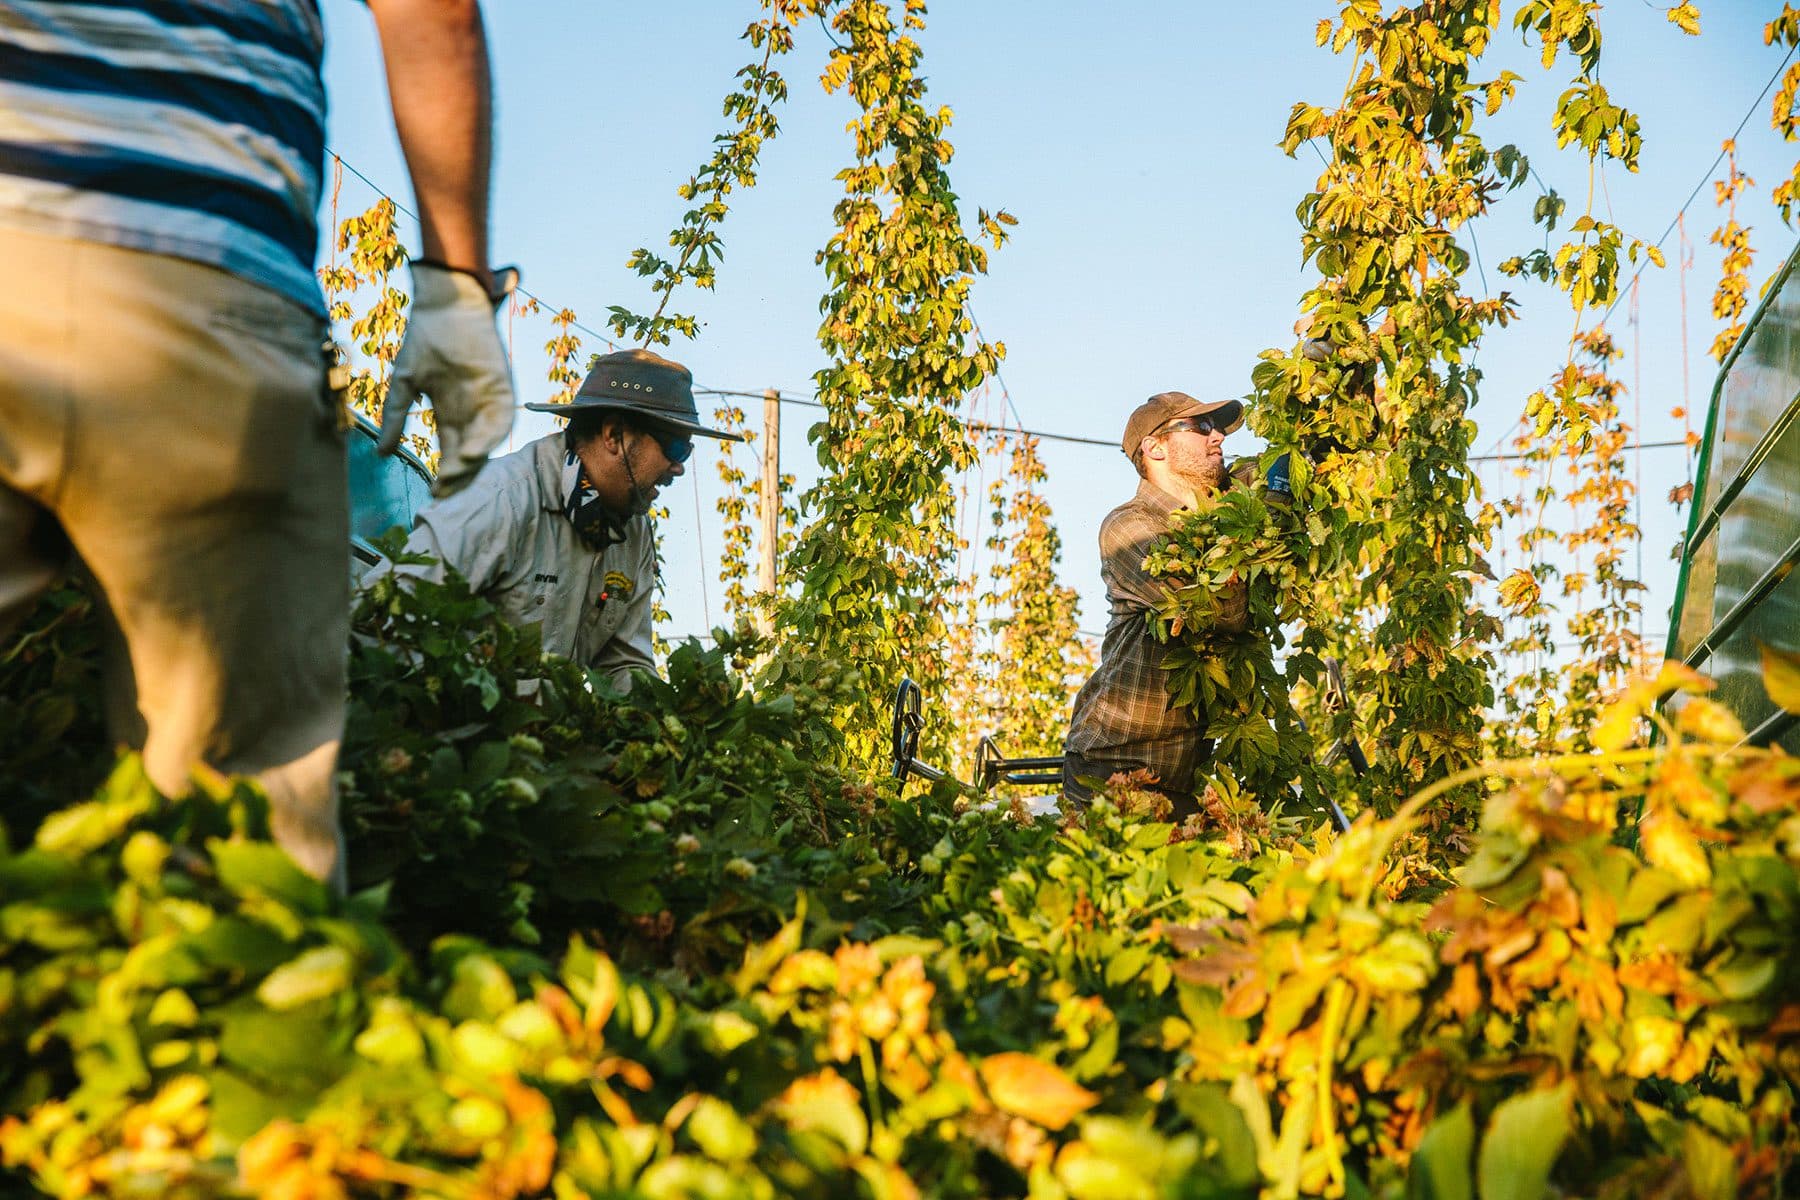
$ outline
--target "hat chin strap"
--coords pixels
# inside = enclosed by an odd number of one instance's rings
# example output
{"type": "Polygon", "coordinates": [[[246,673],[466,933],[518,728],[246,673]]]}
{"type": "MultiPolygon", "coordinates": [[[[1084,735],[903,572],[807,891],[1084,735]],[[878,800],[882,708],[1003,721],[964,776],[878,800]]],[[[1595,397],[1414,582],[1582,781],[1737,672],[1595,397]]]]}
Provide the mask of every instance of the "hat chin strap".
{"type": "Polygon", "coordinates": [[[638,482],[631,464],[628,445],[621,457],[631,491],[632,505],[627,517],[640,512],[647,513],[653,502],[653,498],[638,482]]]}

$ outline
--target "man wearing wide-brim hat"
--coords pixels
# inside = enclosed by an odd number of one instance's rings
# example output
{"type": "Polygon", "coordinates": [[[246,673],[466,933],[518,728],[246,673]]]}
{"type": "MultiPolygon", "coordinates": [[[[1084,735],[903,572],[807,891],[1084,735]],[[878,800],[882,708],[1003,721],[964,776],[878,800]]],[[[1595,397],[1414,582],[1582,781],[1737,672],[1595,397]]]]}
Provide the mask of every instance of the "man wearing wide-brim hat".
{"type": "MultiPolygon", "coordinates": [[[[1065,746],[1063,782],[1065,800],[1081,806],[1091,799],[1094,787],[1119,773],[1148,772],[1157,789],[1173,800],[1178,815],[1194,811],[1193,783],[1196,770],[1211,754],[1201,717],[1171,699],[1161,661],[1168,647],[1153,638],[1147,613],[1168,594],[1169,584],[1150,575],[1144,564],[1155,542],[1168,533],[1174,513],[1231,484],[1222,453],[1223,438],[1242,424],[1242,405],[1236,400],[1202,402],[1180,391],[1154,395],[1128,418],[1121,446],[1141,478],[1135,496],[1105,517],[1100,530],[1100,552],[1110,614],[1097,670],[1077,695],[1065,746]]],[[[1219,628],[1241,632],[1247,621],[1247,594],[1240,582],[1221,595],[1219,628]]]]}
{"type": "Polygon", "coordinates": [[[545,652],[575,660],[600,672],[619,688],[628,688],[632,670],[654,670],[651,617],[657,565],[649,511],[661,489],[683,474],[696,435],[742,441],[741,436],[704,427],[699,421],[688,369],[647,350],[633,349],[598,357],[571,403],[533,403],[525,407],[569,418],[567,427],[485,465],[470,486],[422,511],[406,548],[437,560],[433,565],[393,567],[396,575],[442,579],[447,567],[455,569],[513,625],[539,625],[545,652]]]}

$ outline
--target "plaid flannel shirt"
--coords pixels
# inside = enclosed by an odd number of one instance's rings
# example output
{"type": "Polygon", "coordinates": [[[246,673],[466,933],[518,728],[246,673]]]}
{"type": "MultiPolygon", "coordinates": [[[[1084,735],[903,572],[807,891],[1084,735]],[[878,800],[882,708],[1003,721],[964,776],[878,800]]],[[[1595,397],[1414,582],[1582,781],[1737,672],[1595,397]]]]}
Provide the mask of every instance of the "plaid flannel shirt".
{"type": "MultiPolygon", "coordinates": [[[[1065,797],[1080,803],[1092,798],[1092,789],[1080,779],[1105,780],[1115,773],[1143,769],[1157,776],[1159,789],[1177,799],[1190,798],[1195,770],[1210,755],[1211,743],[1204,736],[1205,720],[1189,709],[1176,705],[1169,696],[1163,662],[1167,647],[1152,635],[1148,613],[1169,591],[1167,583],[1151,576],[1144,565],[1155,543],[1169,532],[1172,515],[1183,508],[1182,502],[1143,479],[1134,497],[1108,514],[1099,531],[1102,569],[1110,613],[1097,670],[1077,694],[1065,747],[1063,783],[1065,797]]],[[[1247,619],[1247,595],[1239,583],[1224,598],[1220,626],[1241,631],[1247,619]]]]}

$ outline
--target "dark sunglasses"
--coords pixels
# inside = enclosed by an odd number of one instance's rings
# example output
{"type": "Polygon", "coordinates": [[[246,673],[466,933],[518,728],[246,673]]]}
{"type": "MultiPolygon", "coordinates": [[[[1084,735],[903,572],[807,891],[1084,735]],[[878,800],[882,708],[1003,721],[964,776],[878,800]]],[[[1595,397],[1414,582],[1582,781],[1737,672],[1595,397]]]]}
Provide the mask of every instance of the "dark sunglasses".
{"type": "Polygon", "coordinates": [[[1197,433],[1203,436],[1211,434],[1219,429],[1208,416],[1199,416],[1173,419],[1167,422],[1157,431],[1163,433],[1185,430],[1197,433]]]}
{"type": "Polygon", "coordinates": [[[657,431],[650,433],[657,443],[665,458],[672,464],[678,465],[686,462],[692,455],[695,446],[691,437],[684,433],[657,431]]]}

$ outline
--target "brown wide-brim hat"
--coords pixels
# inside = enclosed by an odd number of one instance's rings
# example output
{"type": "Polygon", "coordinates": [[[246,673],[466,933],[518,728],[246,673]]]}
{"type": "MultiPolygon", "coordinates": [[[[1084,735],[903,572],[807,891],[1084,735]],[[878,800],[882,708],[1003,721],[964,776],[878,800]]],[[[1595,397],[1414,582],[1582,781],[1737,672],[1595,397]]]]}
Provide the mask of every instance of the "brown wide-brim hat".
{"type": "Polygon", "coordinates": [[[578,410],[610,408],[631,412],[661,426],[699,436],[741,442],[746,439],[740,434],[717,430],[701,424],[692,392],[692,376],[687,368],[644,348],[617,351],[598,358],[572,400],[567,403],[534,402],[524,405],[529,410],[567,416],[578,410]]]}
{"type": "Polygon", "coordinates": [[[1185,393],[1171,391],[1154,395],[1132,413],[1127,422],[1121,444],[1123,452],[1134,462],[1143,439],[1151,435],[1170,421],[1184,417],[1215,415],[1217,428],[1228,434],[1237,430],[1243,423],[1243,405],[1237,400],[1202,402],[1185,393]]]}

